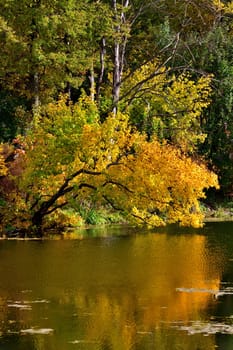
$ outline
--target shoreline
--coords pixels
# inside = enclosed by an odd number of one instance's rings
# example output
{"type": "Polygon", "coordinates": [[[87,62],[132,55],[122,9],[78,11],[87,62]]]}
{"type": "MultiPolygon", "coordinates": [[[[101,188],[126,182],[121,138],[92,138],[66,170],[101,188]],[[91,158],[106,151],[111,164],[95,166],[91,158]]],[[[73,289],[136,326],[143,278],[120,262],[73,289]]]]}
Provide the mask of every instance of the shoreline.
{"type": "MultiPolygon", "coordinates": [[[[13,241],[36,241],[57,240],[76,240],[74,239],[80,240],[84,239],[85,234],[84,236],[81,231],[86,231],[92,229],[105,230],[103,229],[112,225],[97,225],[89,226],[86,225],[78,228],[81,234],[77,233],[77,228],[74,228],[74,229],[69,232],[59,233],[49,233],[40,238],[40,237],[27,236],[26,234],[25,237],[15,236],[7,236],[7,234],[2,234],[4,235],[0,236],[0,241],[8,240],[13,241]]],[[[203,224],[217,222],[215,223],[222,222],[233,222],[233,215],[230,215],[226,213],[222,217],[216,216],[214,214],[206,216],[203,221],[203,224]]],[[[117,225],[116,224],[112,226],[119,226],[117,225]]]]}

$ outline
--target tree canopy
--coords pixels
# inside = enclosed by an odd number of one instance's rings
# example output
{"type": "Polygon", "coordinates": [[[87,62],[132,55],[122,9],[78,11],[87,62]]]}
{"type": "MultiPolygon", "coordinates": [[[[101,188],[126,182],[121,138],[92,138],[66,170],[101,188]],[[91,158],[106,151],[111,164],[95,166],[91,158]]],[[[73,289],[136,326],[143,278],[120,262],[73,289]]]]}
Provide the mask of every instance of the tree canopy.
{"type": "MultiPolygon", "coordinates": [[[[63,98],[54,104],[49,104],[35,120],[32,130],[23,140],[25,151],[22,155],[23,161],[23,166],[22,176],[18,176],[18,188],[12,192],[12,199],[17,208],[17,218],[11,217],[12,222],[20,217],[28,217],[28,224],[31,223],[37,234],[40,235],[46,218],[60,209],[69,206],[78,207],[84,201],[91,201],[101,205],[105,204],[121,212],[129,221],[158,226],[167,223],[178,222],[182,225],[189,224],[197,227],[201,225],[203,217],[200,210],[198,199],[205,197],[204,189],[213,186],[217,187],[217,177],[203,165],[199,164],[181,152],[177,147],[170,145],[165,142],[160,143],[156,138],[147,142],[146,136],[130,126],[127,115],[120,113],[109,115],[104,122],[100,122],[97,108],[90,98],[84,97],[76,104],[70,104],[63,98]]],[[[15,209],[11,214],[15,215],[15,209]]]]}

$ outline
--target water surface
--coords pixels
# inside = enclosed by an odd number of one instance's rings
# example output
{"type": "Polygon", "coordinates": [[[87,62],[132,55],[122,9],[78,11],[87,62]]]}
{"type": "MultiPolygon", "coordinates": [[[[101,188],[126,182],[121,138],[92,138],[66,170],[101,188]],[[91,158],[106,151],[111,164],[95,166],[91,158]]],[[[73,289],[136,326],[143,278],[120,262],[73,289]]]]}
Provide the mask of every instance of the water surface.
{"type": "Polygon", "coordinates": [[[184,229],[172,227],[152,232],[126,228],[114,228],[103,231],[88,231],[82,240],[32,241],[0,241],[0,350],[68,350],[72,349],[99,350],[196,350],[233,349],[233,223],[209,223],[202,230],[184,229]]]}

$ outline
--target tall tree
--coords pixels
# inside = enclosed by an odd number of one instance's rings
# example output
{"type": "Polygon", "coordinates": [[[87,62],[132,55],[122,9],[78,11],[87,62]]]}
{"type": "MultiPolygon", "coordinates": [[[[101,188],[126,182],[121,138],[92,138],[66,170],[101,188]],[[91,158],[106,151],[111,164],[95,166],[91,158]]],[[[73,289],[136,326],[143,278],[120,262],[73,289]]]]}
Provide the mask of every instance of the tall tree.
{"type": "MultiPolygon", "coordinates": [[[[106,34],[100,46],[101,58],[102,63],[104,56],[108,61],[104,67],[101,63],[101,77],[103,77],[105,67],[105,93],[101,100],[99,92],[97,95],[100,100],[100,108],[109,108],[114,111],[128,109],[129,104],[134,104],[134,113],[142,116],[141,124],[146,124],[148,120],[144,119],[140,109],[146,110],[151,103],[152,94],[148,103],[148,92],[151,88],[154,94],[156,90],[156,77],[162,75],[167,76],[167,85],[172,74],[180,75],[181,71],[195,72],[190,76],[190,80],[197,81],[204,72],[199,71],[199,77],[190,60],[192,53],[188,43],[189,38],[194,39],[197,32],[207,32],[212,29],[221,18],[221,9],[212,0],[202,3],[180,0],[175,7],[172,1],[153,1],[147,2],[140,0],[128,0],[122,1],[112,0],[103,2],[111,7],[112,19],[109,23],[113,27],[106,34]],[[137,113],[136,106],[140,94],[140,106],[137,113]],[[112,97],[112,104],[106,103],[106,99],[112,97]],[[108,83],[112,85],[112,92],[109,91],[108,83]],[[146,76],[140,73],[147,71],[146,76]],[[108,80],[111,76],[112,82],[108,80]]],[[[167,111],[166,116],[174,120],[174,115],[167,111]]],[[[157,85],[159,92],[162,85],[157,85]]],[[[153,128],[149,131],[153,134],[153,128]]],[[[178,128],[182,128],[181,123],[178,128]]],[[[198,35],[196,39],[198,43],[198,35]]]]}
{"type": "Polygon", "coordinates": [[[233,29],[231,25],[225,23],[225,25],[217,28],[203,40],[200,46],[199,54],[197,58],[199,62],[199,67],[214,74],[214,78],[212,83],[213,87],[212,102],[203,115],[202,126],[203,131],[207,134],[207,138],[201,150],[208,158],[212,160],[213,164],[219,172],[223,193],[232,193],[232,189],[233,179],[232,175],[233,139],[232,116],[233,110],[233,49],[232,41],[233,29]]]}
{"type": "Polygon", "coordinates": [[[88,19],[88,12],[87,1],[81,1],[77,2],[73,0],[65,1],[57,1],[37,0],[33,1],[25,0],[20,2],[16,1],[4,1],[0,0],[0,6],[2,21],[1,30],[3,38],[1,42],[1,66],[0,73],[1,85],[5,88],[19,92],[31,100],[33,104],[37,107],[40,102],[46,100],[46,97],[56,93],[60,89],[64,89],[67,83],[71,82],[75,86],[79,86],[83,80],[85,75],[88,59],[87,47],[85,46],[86,40],[84,40],[86,34],[84,30],[88,19]]]}

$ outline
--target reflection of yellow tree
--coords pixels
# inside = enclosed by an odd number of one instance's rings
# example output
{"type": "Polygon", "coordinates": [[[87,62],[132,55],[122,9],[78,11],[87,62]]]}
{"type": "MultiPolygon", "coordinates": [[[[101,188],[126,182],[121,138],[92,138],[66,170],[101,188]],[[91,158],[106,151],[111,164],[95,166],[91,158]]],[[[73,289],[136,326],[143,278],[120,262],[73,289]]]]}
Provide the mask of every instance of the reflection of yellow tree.
{"type": "MultiPolygon", "coordinates": [[[[151,326],[161,320],[172,321],[181,320],[185,322],[189,320],[191,314],[193,318],[200,315],[200,311],[205,309],[212,296],[211,292],[213,293],[219,289],[220,273],[217,261],[212,265],[212,271],[208,270],[209,262],[216,258],[212,256],[205,256],[206,249],[205,244],[205,237],[196,235],[189,238],[182,236],[171,237],[164,235],[163,236],[151,235],[148,243],[155,247],[157,251],[163,252],[162,255],[164,257],[157,261],[155,265],[148,267],[148,271],[149,279],[146,280],[142,291],[142,295],[145,300],[150,300],[150,304],[149,308],[145,308],[144,317],[146,326],[151,326]],[[190,293],[182,292],[182,288],[189,290],[190,288],[190,293]],[[175,254],[171,253],[175,250],[175,254]]],[[[135,242],[134,250],[136,254],[140,254],[140,248],[142,237],[138,236],[135,242]]],[[[153,254],[153,249],[148,250],[153,254]]],[[[148,254],[145,250],[143,254],[148,254]]]]}
{"type": "MultiPolygon", "coordinates": [[[[170,337],[181,336],[180,341],[184,343],[185,349],[192,349],[193,345],[200,342],[200,349],[210,350],[214,348],[214,341],[212,337],[204,338],[200,335],[196,335],[191,341],[184,340],[181,334],[165,335],[167,323],[181,321],[185,323],[192,319],[201,319],[206,307],[211,301],[212,296],[211,292],[218,291],[221,272],[215,256],[205,256],[205,237],[196,235],[188,236],[149,235],[147,239],[147,245],[145,245],[145,236],[137,236],[132,242],[131,250],[128,251],[128,259],[125,263],[125,270],[120,272],[132,288],[123,288],[114,291],[114,286],[110,285],[110,290],[105,289],[89,299],[83,289],[76,292],[75,301],[77,308],[90,313],[86,329],[86,340],[91,341],[99,341],[112,349],[130,349],[135,340],[139,341],[143,337],[149,337],[153,333],[153,341],[159,349],[168,349],[169,343],[174,341],[170,337]],[[195,288],[195,292],[187,293],[176,290],[180,288],[195,288]],[[211,272],[208,267],[209,261],[213,262],[211,272]],[[163,344],[165,337],[167,343],[163,344]]],[[[172,330],[167,333],[172,334],[172,330]]]]}
{"type": "MultiPolygon", "coordinates": [[[[10,298],[1,291],[0,308],[0,321],[2,325],[0,332],[7,334],[8,329],[19,330],[35,326],[54,328],[56,339],[52,337],[47,341],[58,341],[60,350],[67,349],[67,341],[76,341],[80,349],[92,349],[132,350],[135,342],[139,344],[138,349],[150,349],[169,350],[175,348],[175,343],[180,345],[180,349],[191,350],[198,348],[202,350],[214,350],[214,335],[207,337],[197,334],[191,337],[184,337],[182,332],[172,328],[178,322],[187,323],[191,320],[204,320],[206,309],[213,300],[211,291],[218,290],[222,272],[220,264],[216,254],[206,247],[206,237],[198,235],[183,235],[149,234],[145,236],[141,235],[120,240],[120,246],[118,240],[105,240],[107,246],[82,241],[75,245],[75,249],[71,249],[70,242],[59,241],[55,242],[46,242],[38,255],[35,252],[32,266],[41,266],[36,278],[27,275],[29,269],[23,269],[20,275],[15,274],[14,284],[19,285],[17,278],[33,280],[33,289],[38,290],[47,298],[60,303],[57,308],[58,312],[54,312],[54,303],[42,306],[33,304],[32,311],[7,307],[9,299],[20,300],[17,294],[10,298]],[[189,293],[182,292],[182,289],[195,288],[195,292],[189,293]],[[45,306],[49,321],[44,321],[45,306]],[[8,320],[13,320],[17,323],[9,325],[8,320]],[[62,318],[58,316],[62,309],[62,318]],[[63,263],[66,256],[66,264],[63,263]]],[[[35,336],[35,350],[45,349],[43,341],[35,336]]],[[[20,253],[20,262],[24,259],[25,254],[20,253]]],[[[25,300],[31,296],[25,295],[25,300]]]]}
{"type": "Polygon", "coordinates": [[[120,300],[112,299],[104,294],[99,294],[96,299],[90,300],[89,306],[92,311],[87,324],[85,337],[87,344],[100,343],[105,346],[115,350],[127,350],[132,349],[133,344],[136,342],[146,343],[146,339],[153,339],[153,344],[156,349],[164,350],[171,349],[177,339],[184,344],[182,349],[189,350],[194,350],[194,345],[199,344],[199,350],[210,350],[214,349],[214,337],[204,337],[200,334],[190,339],[185,338],[182,333],[178,334],[173,330],[168,330],[167,325],[160,322],[159,317],[163,318],[162,311],[159,315],[158,309],[148,305],[145,311],[144,318],[140,319],[140,313],[136,300],[132,300],[128,295],[122,295],[120,300]]]}

